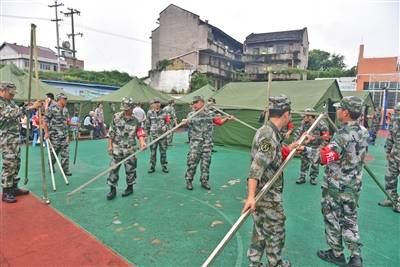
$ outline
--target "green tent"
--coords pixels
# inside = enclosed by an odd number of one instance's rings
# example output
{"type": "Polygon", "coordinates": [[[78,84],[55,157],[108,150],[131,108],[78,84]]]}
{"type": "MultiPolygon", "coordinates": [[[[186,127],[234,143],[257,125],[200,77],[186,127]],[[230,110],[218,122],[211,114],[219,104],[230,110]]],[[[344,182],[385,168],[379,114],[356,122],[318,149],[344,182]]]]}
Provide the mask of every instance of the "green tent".
{"type": "Polygon", "coordinates": [[[363,101],[363,105],[367,107],[369,111],[373,111],[375,107],[372,97],[371,93],[367,91],[342,91],[342,95],[345,96],[356,96],[362,99],[363,101]]]}
{"type": "MultiPolygon", "coordinates": [[[[323,112],[328,111],[332,119],[335,119],[335,110],[332,105],[336,101],[340,100],[342,96],[337,83],[335,80],[309,80],[305,81],[280,81],[272,82],[271,87],[271,95],[274,96],[284,94],[288,96],[291,100],[294,114],[292,115],[295,125],[299,124],[301,117],[294,112],[300,112],[307,108],[313,108],[319,112],[323,112]]],[[[236,82],[225,85],[215,96],[216,102],[218,106],[223,108],[227,113],[231,114],[257,128],[261,126],[258,120],[261,111],[265,109],[267,94],[267,82],[236,82]]],[[[215,127],[214,141],[220,144],[250,147],[255,132],[252,130],[236,122],[230,122],[221,127],[215,127]]]]}
{"type": "Polygon", "coordinates": [[[208,84],[199,89],[186,95],[179,99],[181,101],[187,103],[191,103],[193,99],[193,97],[199,95],[203,97],[205,99],[207,99],[215,95],[216,93],[216,89],[212,86],[208,84]]]}
{"type": "MultiPolygon", "coordinates": [[[[17,88],[17,93],[14,98],[17,102],[28,101],[29,74],[24,71],[19,69],[13,64],[7,64],[0,69],[0,81],[6,81],[11,82],[15,84],[17,88]]],[[[66,94],[68,97],[68,101],[72,103],[81,102],[86,100],[82,97],[69,94],[62,90],[51,86],[40,81],[39,82],[39,89],[36,88],[36,83],[34,79],[32,79],[32,84],[31,99],[43,99],[46,93],[52,93],[55,95],[62,93],[66,94]]]]}

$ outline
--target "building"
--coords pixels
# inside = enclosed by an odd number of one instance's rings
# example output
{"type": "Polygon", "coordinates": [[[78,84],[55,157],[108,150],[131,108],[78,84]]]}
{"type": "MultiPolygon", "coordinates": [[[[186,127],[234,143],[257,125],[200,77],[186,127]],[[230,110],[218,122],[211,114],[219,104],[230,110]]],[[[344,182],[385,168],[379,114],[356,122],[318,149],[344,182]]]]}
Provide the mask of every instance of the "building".
{"type": "MultiPolygon", "coordinates": [[[[30,51],[30,47],[28,46],[19,45],[15,43],[10,43],[4,42],[0,47],[0,64],[8,64],[12,63],[16,65],[19,69],[29,69],[30,51]]],[[[58,71],[58,61],[57,56],[55,52],[49,48],[38,46],[38,53],[39,71],[51,71],[55,72],[58,71]]],[[[61,71],[63,71],[72,68],[74,65],[73,59],[61,59],[60,63],[60,67],[61,71]]],[[[75,61],[75,67],[82,69],[84,68],[84,61],[76,59],[75,61]]]]}
{"type": "Polygon", "coordinates": [[[388,107],[393,107],[400,99],[400,66],[399,57],[384,57],[368,58],[364,57],[364,46],[362,43],[359,48],[359,53],[357,67],[357,90],[371,90],[374,101],[376,106],[382,106],[386,98],[388,102],[388,107]]]}
{"type": "Polygon", "coordinates": [[[157,70],[161,62],[167,60],[180,59],[193,67],[195,72],[204,73],[214,81],[214,86],[218,88],[222,87],[226,83],[236,79],[237,72],[244,70],[244,65],[242,61],[242,55],[243,45],[239,42],[218,28],[208,23],[208,20],[201,20],[199,16],[191,12],[172,4],[160,12],[158,20],[159,26],[153,31],[151,36],[152,42],[152,70],[157,70]]]}
{"type": "Polygon", "coordinates": [[[245,72],[249,74],[251,80],[267,80],[266,74],[268,66],[273,70],[281,72],[280,74],[273,74],[273,80],[299,80],[302,78],[306,79],[305,75],[302,71],[307,69],[308,63],[308,55],[309,45],[307,27],[300,30],[295,30],[264,33],[253,33],[247,36],[243,48],[243,61],[245,64],[245,72]]]}

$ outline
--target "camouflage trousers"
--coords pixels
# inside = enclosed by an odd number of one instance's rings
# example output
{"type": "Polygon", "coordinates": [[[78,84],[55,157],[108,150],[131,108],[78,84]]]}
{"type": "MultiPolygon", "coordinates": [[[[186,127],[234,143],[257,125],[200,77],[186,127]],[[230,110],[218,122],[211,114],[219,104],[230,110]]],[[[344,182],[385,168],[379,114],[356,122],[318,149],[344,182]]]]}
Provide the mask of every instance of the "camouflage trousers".
{"type": "Polygon", "coordinates": [[[201,161],[200,167],[201,171],[201,175],[200,180],[203,181],[209,181],[209,170],[211,162],[212,146],[212,142],[206,142],[198,140],[190,140],[190,146],[187,159],[187,170],[185,176],[186,180],[193,181],[194,176],[196,172],[197,167],[200,161],[201,161]]]}
{"type": "Polygon", "coordinates": [[[2,154],[2,177],[1,179],[3,188],[9,188],[13,186],[18,184],[19,180],[18,175],[21,163],[20,154],[20,146],[18,142],[15,143],[9,143],[0,145],[0,150],[2,154]]]}
{"type": "Polygon", "coordinates": [[[255,212],[253,214],[253,220],[254,222],[251,243],[247,253],[248,259],[249,257],[250,266],[254,267],[262,266],[262,257],[265,251],[268,262],[268,266],[276,266],[282,261],[282,251],[285,241],[285,230],[284,226],[286,217],[285,216],[282,202],[260,201],[257,205],[255,212]]]}
{"type": "Polygon", "coordinates": [[[319,167],[320,163],[319,152],[319,148],[312,148],[311,153],[310,155],[304,156],[301,157],[300,176],[301,177],[305,179],[308,173],[309,171],[310,173],[310,178],[313,179],[317,179],[319,174],[319,167]]]}
{"type": "MultiPolygon", "coordinates": [[[[150,147],[150,168],[155,168],[156,163],[157,159],[157,147],[159,147],[160,157],[160,161],[162,166],[167,166],[168,163],[167,158],[167,138],[163,138],[152,145],[150,147]]],[[[156,139],[158,137],[153,137],[152,140],[156,139]]]]}
{"type": "MultiPolygon", "coordinates": [[[[171,133],[167,135],[167,144],[168,146],[172,145],[174,133],[173,130],[171,133]]],[[[167,127],[169,128],[167,129],[168,131],[172,129],[173,128],[172,125],[167,127]]]]}
{"type": "Polygon", "coordinates": [[[397,190],[398,183],[398,179],[400,174],[400,160],[395,158],[394,156],[390,156],[388,161],[388,165],[387,170],[385,177],[385,188],[387,192],[395,201],[400,202],[400,199],[397,190]]]}
{"type": "Polygon", "coordinates": [[[357,210],[359,193],[352,191],[340,192],[336,190],[323,188],[322,192],[321,207],[324,219],[326,240],[331,249],[334,251],[336,256],[340,255],[344,251],[343,242],[344,242],[351,253],[351,255],[360,255],[361,251],[361,246],[358,225],[358,221],[357,210]]]}
{"type": "MultiPolygon", "coordinates": [[[[132,157],[124,163],[126,177],[126,181],[127,185],[132,185],[136,183],[136,175],[137,161],[136,157],[132,157]]],[[[112,170],[111,169],[109,176],[107,180],[107,184],[111,186],[117,187],[119,178],[119,171],[122,164],[121,164],[112,170]]],[[[131,153],[125,153],[127,154],[120,153],[114,154],[113,152],[112,159],[110,165],[111,166],[119,162],[134,153],[134,151],[131,153]]],[[[114,150],[115,151],[115,147],[114,150]]]]}
{"type": "MultiPolygon", "coordinates": [[[[59,159],[63,170],[64,172],[68,172],[69,170],[69,144],[67,139],[50,139],[52,145],[57,155],[59,155],[59,159]]],[[[52,165],[56,164],[56,160],[52,152],[51,153],[51,159],[52,165]]]]}

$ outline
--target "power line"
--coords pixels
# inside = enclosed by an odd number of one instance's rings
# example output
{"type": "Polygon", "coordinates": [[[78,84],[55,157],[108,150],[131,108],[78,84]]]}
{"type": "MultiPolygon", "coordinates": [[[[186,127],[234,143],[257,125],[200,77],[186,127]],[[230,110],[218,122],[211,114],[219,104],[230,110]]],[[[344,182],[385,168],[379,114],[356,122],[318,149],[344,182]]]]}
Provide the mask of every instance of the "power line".
{"type": "Polygon", "coordinates": [[[62,3],[57,4],[57,0],[55,0],[54,5],[50,5],[47,7],[54,8],[55,8],[55,19],[50,20],[56,23],[56,29],[57,51],[57,64],[58,66],[57,71],[60,72],[60,53],[59,36],[59,21],[62,21],[62,19],[59,19],[58,16],[58,7],[63,6],[65,5],[62,3]]]}
{"type": "Polygon", "coordinates": [[[71,33],[66,35],[68,36],[68,38],[72,37],[72,44],[73,62],[73,67],[75,67],[76,63],[76,52],[77,52],[75,48],[75,36],[83,36],[83,33],[79,32],[80,33],[75,33],[74,28],[74,15],[80,15],[80,11],[76,9],[70,8],[66,8],[71,12],[63,13],[65,12],[60,12],[62,13],[67,17],[71,17],[71,33]]]}

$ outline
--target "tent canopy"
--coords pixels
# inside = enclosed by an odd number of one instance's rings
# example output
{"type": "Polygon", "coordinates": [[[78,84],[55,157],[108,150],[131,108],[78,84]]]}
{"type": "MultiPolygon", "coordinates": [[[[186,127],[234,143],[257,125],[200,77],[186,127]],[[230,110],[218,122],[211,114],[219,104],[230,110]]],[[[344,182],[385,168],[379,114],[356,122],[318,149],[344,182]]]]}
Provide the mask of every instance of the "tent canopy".
{"type": "Polygon", "coordinates": [[[181,101],[187,103],[191,103],[193,99],[193,97],[199,95],[203,97],[205,99],[207,99],[215,95],[216,93],[216,89],[212,86],[208,84],[199,89],[186,95],[179,99],[181,101]]]}
{"type": "Polygon", "coordinates": [[[166,103],[172,98],[165,94],[156,90],[149,86],[139,79],[135,77],[133,79],[116,91],[106,95],[93,99],[92,102],[121,102],[122,98],[127,96],[132,98],[135,103],[148,104],[152,99],[156,97],[160,98],[162,103],[166,103]]]}
{"type": "Polygon", "coordinates": [[[362,99],[363,101],[363,105],[370,107],[373,111],[375,107],[375,106],[370,92],[366,91],[342,91],[343,96],[356,96],[362,99]]]}
{"type": "MultiPolygon", "coordinates": [[[[0,80],[14,83],[17,89],[17,93],[14,98],[17,101],[28,101],[29,81],[29,75],[24,71],[19,69],[13,64],[7,64],[0,69],[0,80]]],[[[51,86],[39,81],[39,88],[36,88],[36,83],[34,79],[32,80],[31,99],[39,99],[44,98],[46,93],[52,93],[56,96],[57,94],[62,93],[66,94],[69,102],[80,102],[86,100],[82,97],[69,94],[62,90],[51,86]]]]}
{"type": "MultiPolygon", "coordinates": [[[[274,96],[283,94],[289,97],[292,103],[292,110],[297,111],[303,111],[304,109],[312,107],[318,111],[324,111],[324,104],[327,99],[331,99],[333,101],[339,101],[342,97],[337,82],[334,80],[308,80],[306,81],[276,81],[271,83],[271,95],[274,96]]],[[[267,82],[235,82],[225,85],[215,96],[217,105],[224,108],[234,109],[265,110],[267,95],[267,82]]]]}

